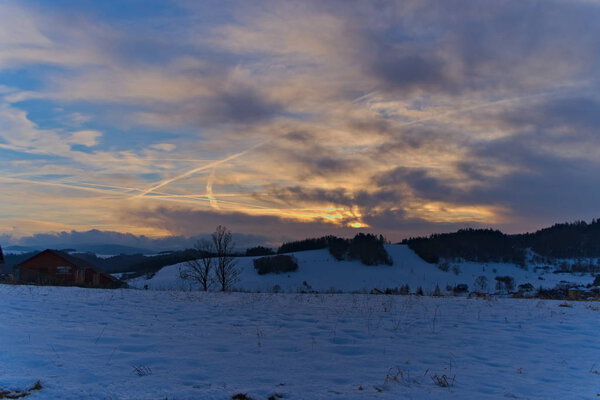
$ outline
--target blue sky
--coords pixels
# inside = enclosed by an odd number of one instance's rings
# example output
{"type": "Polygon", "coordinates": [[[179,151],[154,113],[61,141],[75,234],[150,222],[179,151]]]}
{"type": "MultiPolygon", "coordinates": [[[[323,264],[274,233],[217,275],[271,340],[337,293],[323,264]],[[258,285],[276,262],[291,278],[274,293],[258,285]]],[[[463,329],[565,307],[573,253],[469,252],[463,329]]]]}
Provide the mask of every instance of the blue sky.
{"type": "Polygon", "coordinates": [[[157,237],[202,235],[220,223],[241,234],[257,235],[272,243],[290,238],[328,234],[351,235],[362,229],[384,234],[393,239],[478,225],[514,232],[532,230],[555,222],[597,218],[600,195],[600,137],[599,132],[600,2],[590,0],[506,1],[250,1],[9,1],[0,2],[0,192],[0,234],[12,243],[35,234],[96,230],[157,237]]]}

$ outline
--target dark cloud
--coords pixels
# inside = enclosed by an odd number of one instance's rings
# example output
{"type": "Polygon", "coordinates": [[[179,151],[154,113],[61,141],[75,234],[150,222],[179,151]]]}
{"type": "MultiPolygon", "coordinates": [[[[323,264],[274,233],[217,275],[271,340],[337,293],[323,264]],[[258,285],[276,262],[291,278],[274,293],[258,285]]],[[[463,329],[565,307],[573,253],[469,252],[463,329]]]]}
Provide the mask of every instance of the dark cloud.
{"type": "Polygon", "coordinates": [[[279,188],[275,188],[260,197],[278,200],[290,205],[298,202],[319,203],[326,203],[345,206],[352,206],[354,203],[354,196],[345,189],[344,188],[324,189],[319,188],[309,189],[298,186],[292,186],[294,187],[279,188]]]}
{"type": "Polygon", "coordinates": [[[157,207],[150,209],[130,209],[121,211],[121,217],[129,223],[155,227],[167,230],[175,234],[190,235],[196,235],[201,232],[212,232],[217,225],[224,225],[233,232],[267,237],[275,243],[291,239],[297,239],[332,234],[348,236],[353,235],[357,230],[334,225],[325,221],[303,222],[271,215],[253,215],[237,212],[222,213],[209,210],[203,210],[184,208],[157,207]]]}
{"type": "Polygon", "coordinates": [[[258,90],[250,87],[241,87],[226,91],[214,98],[208,100],[208,104],[202,106],[203,108],[200,112],[202,120],[206,120],[218,122],[254,123],[271,118],[283,111],[283,106],[276,102],[270,100],[258,90]]]}
{"type": "Polygon", "coordinates": [[[383,232],[399,241],[401,239],[413,236],[427,236],[432,233],[437,233],[452,232],[462,228],[470,227],[473,228],[486,227],[486,224],[471,222],[437,222],[416,218],[409,217],[401,210],[391,210],[391,209],[365,216],[364,221],[378,231],[383,232]]]}
{"type": "Polygon", "coordinates": [[[387,187],[400,186],[409,187],[418,197],[436,201],[444,200],[448,200],[455,196],[451,194],[457,190],[447,181],[431,175],[431,171],[421,168],[414,168],[398,167],[382,175],[377,178],[377,183],[382,186],[387,187]]]}
{"type": "Polygon", "coordinates": [[[351,192],[343,188],[334,188],[330,189],[316,188],[306,188],[299,186],[292,186],[294,187],[275,188],[260,197],[279,200],[289,204],[297,204],[297,202],[316,204],[321,204],[326,203],[349,208],[356,206],[364,210],[368,210],[377,206],[388,204],[399,203],[402,197],[398,191],[387,189],[371,192],[360,190],[356,192],[351,192]]]}
{"type": "Polygon", "coordinates": [[[500,123],[515,129],[519,129],[525,131],[537,130],[549,133],[554,130],[568,128],[569,132],[579,136],[583,136],[587,139],[600,139],[597,129],[600,124],[600,102],[594,98],[579,96],[554,99],[550,99],[528,107],[523,107],[506,112],[499,116],[500,123]],[[590,130],[593,134],[589,136],[590,130]]]}
{"type": "Polygon", "coordinates": [[[311,142],[315,140],[315,135],[311,133],[306,131],[295,130],[283,135],[283,138],[288,140],[292,142],[298,142],[296,143],[306,144],[311,142]]]}
{"type": "MultiPolygon", "coordinates": [[[[316,176],[332,177],[341,174],[346,174],[350,173],[359,166],[359,157],[349,154],[343,152],[343,146],[334,146],[321,144],[318,140],[310,141],[305,139],[311,136],[305,133],[301,134],[297,134],[293,134],[292,139],[285,142],[278,141],[274,141],[261,147],[260,151],[265,157],[277,160],[283,166],[282,170],[294,175],[293,177],[297,180],[303,181],[316,176]]],[[[289,140],[289,135],[283,137],[289,140]]]]}
{"type": "MultiPolygon", "coordinates": [[[[276,117],[285,111],[284,105],[271,99],[259,89],[244,85],[220,90],[213,94],[188,100],[184,103],[171,105],[165,104],[155,104],[152,111],[170,123],[186,126],[205,126],[220,124],[240,124],[245,125],[262,123],[276,117]]],[[[228,84],[223,82],[222,87],[228,84]]],[[[219,80],[218,76],[214,78],[219,80]]]]}
{"type": "Polygon", "coordinates": [[[473,183],[469,186],[457,188],[445,181],[430,176],[425,172],[401,174],[397,177],[407,184],[423,199],[447,201],[462,205],[477,204],[500,207],[506,209],[511,218],[498,227],[517,232],[537,228],[556,222],[589,219],[598,215],[597,205],[600,201],[600,166],[594,161],[560,156],[546,153],[538,147],[529,145],[528,140],[536,135],[531,133],[530,137],[518,136],[495,141],[471,149],[471,160],[461,162],[456,169],[469,177],[473,183]],[[510,169],[503,173],[489,174],[490,165],[510,169]]]}
{"type": "MultiPolygon", "coordinates": [[[[358,48],[354,59],[367,73],[380,82],[379,90],[404,92],[418,90],[430,93],[453,93],[474,91],[538,90],[552,86],[560,81],[588,75],[598,67],[600,38],[600,26],[596,23],[600,17],[600,8],[590,4],[555,1],[542,2],[513,0],[505,1],[451,1],[427,0],[417,2],[411,1],[375,3],[368,5],[358,4],[354,7],[340,6],[347,2],[337,2],[336,14],[345,13],[348,23],[349,36],[358,48]]],[[[324,9],[332,10],[331,4],[324,9]]]]}
{"type": "Polygon", "coordinates": [[[402,52],[393,48],[379,49],[380,53],[371,58],[372,62],[369,66],[369,72],[381,80],[384,85],[389,89],[408,90],[418,89],[425,90],[449,86],[451,82],[445,73],[445,66],[442,60],[434,56],[415,53],[411,54],[402,54],[402,52]]]}

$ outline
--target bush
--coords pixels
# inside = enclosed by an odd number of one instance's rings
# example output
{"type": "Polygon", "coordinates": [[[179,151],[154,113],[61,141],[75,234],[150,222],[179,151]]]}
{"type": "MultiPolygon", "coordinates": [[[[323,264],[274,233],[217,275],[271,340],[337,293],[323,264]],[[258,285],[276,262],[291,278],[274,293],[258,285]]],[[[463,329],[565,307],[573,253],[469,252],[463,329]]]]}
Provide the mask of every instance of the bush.
{"type": "Polygon", "coordinates": [[[458,285],[454,286],[453,291],[454,294],[465,293],[468,291],[468,285],[466,284],[456,284],[458,285]]]}
{"type": "Polygon", "coordinates": [[[502,291],[510,291],[514,290],[515,286],[514,278],[510,276],[499,276],[495,277],[495,279],[497,281],[496,285],[496,289],[502,291]]]}
{"type": "Polygon", "coordinates": [[[518,291],[521,292],[530,292],[536,289],[535,288],[531,283],[526,283],[518,285],[518,291]]]}
{"type": "Polygon", "coordinates": [[[258,259],[253,260],[255,269],[257,269],[258,274],[262,275],[270,273],[274,273],[276,274],[296,271],[298,268],[297,260],[293,256],[285,255],[275,255],[275,256],[256,258],[258,259]]]}

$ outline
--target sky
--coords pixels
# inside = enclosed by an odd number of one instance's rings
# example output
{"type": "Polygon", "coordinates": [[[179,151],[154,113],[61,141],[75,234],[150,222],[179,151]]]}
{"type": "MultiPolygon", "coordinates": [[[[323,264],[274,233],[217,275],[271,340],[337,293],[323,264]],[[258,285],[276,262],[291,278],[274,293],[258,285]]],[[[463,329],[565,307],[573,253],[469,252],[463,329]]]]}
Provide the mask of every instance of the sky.
{"type": "Polygon", "coordinates": [[[166,0],[0,0],[0,240],[12,244],[54,235],[68,237],[103,234],[151,238],[186,237],[212,232],[218,224],[266,243],[327,234],[350,236],[363,231],[380,233],[392,240],[467,227],[490,227],[509,232],[531,231],[557,222],[587,220],[600,216],[600,0],[384,0],[220,1],[166,0]]]}

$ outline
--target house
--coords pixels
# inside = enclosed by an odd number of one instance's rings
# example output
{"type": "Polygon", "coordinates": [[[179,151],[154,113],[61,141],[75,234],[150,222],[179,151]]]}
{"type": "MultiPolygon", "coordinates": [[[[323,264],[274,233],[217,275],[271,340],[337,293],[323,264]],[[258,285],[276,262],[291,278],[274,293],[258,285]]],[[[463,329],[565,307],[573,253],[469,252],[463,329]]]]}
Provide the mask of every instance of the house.
{"type": "Polygon", "coordinates": [[[114,288],[124,286],[123,282],[97,269],[85,261],[62,251],[48,249],[20,263],[15,268],[19,283],[27,284],[76,286],[100,288],[114,288]]]}

